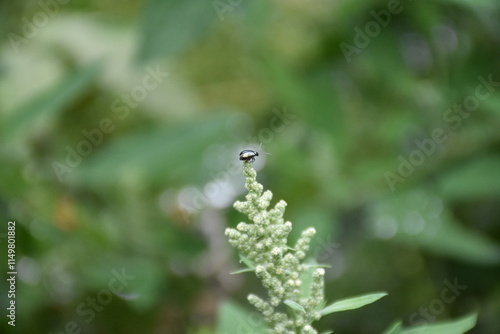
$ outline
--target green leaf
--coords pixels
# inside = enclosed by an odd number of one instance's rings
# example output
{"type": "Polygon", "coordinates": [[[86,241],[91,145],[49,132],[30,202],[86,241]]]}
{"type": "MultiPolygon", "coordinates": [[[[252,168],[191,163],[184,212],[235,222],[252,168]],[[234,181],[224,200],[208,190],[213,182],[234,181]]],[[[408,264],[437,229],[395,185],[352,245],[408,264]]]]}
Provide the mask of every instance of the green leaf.
{"type": "Polygon", "coordinates": [[[440,181],[440,184],[444,197],[454,200],[474,200],[480,197],[492,196],[496,196],[500,194],[500,180],[497,176],[500,169],[500,156],[487,156],[482,158],[473,160],[443,175],[440,181]]]}
{"type": "Polygon", "coordinates": [[[255,267],[252,262],[248,257],[241,254],[239,254],[240,261],[238,262],[243,263],[249,268],[254,269],[255,269],[255,267]]]}
{"type": "Polygon", "coordinates": [[[382,333],[384,334],[400,334],[402,330],[402,322],[400,321],[396,321],[395,323],[391,324],[391,325],[387,330],[382,333]]]}
{"type": "Polygon", "coordinates": [[[297,311],[299,311],[303,313],[305,313],[305,309],[301,305],[296,302],[288,299],[284,301],[284,305],[285,304],[291,308],[297,311]]]}
{"type": "Polygon", "coordinates": [[[12,112],[2,125],[0,132],[4,138],[11,137],[21,131],[25,133],[33,132],[36,127],[49,122],[60,113],[76,98],[85,91],[85,90],[96,77],[99,73],[101,67],[99,63],[94,63],[83,68],[68,76],[50,89],[42,93],[35,98],[29,101],[22,107],[16,111],[12,112]]]}
{"type": "Polygon", "coordinates": [[[266,66],[266,70],[270,83],[276,91],[276,94],[288,105],[294,105],[294,111],[302,115],[309,123],[314,124],[317,128],[333,132],[338,136],[345,131],[342,126],[344,123],[343,116],[336,107],[337,100],[337,96],[331,93],[330,89],[328,76],[321,72],[314,78],[306,78],[298,76],[280,61],[274,58],[269,54],[262,65],[266,66]],[[315,113],[310,113],[310,110],[315,110],[315,113]]]}
{"type": "Polygon", "coordinates": [[[208,26],[213,21],[217,14],[212,1],[190,1],[162,0],[150,0],[146,6],[143,15],[141,25],[141,39],[142,43],[139,58],[145,61],[157,56],[170,55],[180,52],[194,44],[200,36],[208,31],[208,26]]]}
{"type": "Polygon", "coordinates": [[[222,116],[185,124],[147,130],[120,137],[109,145],[99,150],[84,160],[81,166],[75,167],[75,172],[69,175],[74,182],[87,185],[102,186],[107,186],[122,182],[141,182],[141,184],[153,184],[160,181],[190,179],[190,175],[197,175],[202,167],[202,159],[204,150],[212,143],[220,142],[224,135],[225,120],[222,116]]]}
{"type": "Polygon", "coordinates": [[[221,334],[246,333],[267,333],[270,332],[258,312],[254,311],[250,313],[237,304],[227,301],[225,301],[219,305],[217,320],[217,333],[221,334]]]}
{"type": "Polygon", "coordinates": [[[246,269],[242,269],[235,271],[234,271],[229,274],[233,275],[243,273],[249,272],[253,272],[256,270],[253,268],[244,268],[246,269]]]}
{"type": "Polygon", "coordinates": [[[460,334],[465,333],[474,327],[476,323],[477,319],[477,314],[475,313],[456,320],[449,321],[431,324],[426,324],[416,327],[404,330],[399,333],[403,334],[460,334]]]}
{"type": "Polygon", "coordinates": [[[418,188],[403,192],[399,192],[376,203],[373,212],[373,233],[384,239],[391,238],[398,242],[406,244],[414,244],[436,254],[447,256],[472,263],[479,263],[487,265],[500,263],[500,247],[486,236],[466,228],[457,222],[445,205],[441,197],[431,190],[424,188],[418,188]]]}
{"type": "Polygon", "coordinates": [[[379,293],[374,293],[342,300],[336,302],[330,305],[319,311],[319,313],[323,316],[331,313],[349,310],[356,309],[366,305],[374,302],[388,294],[384,292],[379,293]]]}

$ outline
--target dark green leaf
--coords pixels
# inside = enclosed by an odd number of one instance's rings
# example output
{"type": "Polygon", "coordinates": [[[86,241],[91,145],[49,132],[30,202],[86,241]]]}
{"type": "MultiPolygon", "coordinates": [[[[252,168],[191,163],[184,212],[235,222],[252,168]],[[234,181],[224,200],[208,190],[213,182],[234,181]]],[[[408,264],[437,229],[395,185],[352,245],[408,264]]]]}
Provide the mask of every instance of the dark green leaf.
{"type": "Polygon", "coordinates": [[[384,238],[392,237],[396,240],[406,243],[414,243],[432,252],[475,263],[494,264],[500,261],[500,248],[486,236],[467,229],[459,224],[443,204],[442,199],[429,190],[420,188],[405,192],[400,192],[383,200],[376,204],[373,217],[374,221],[373,227],[376,234],[384,238]]]}
{"type": "Polygon", "coordinates": [[[75,167],[75,172],[73,176],[73,181],[100,186],[114,184],[118,181],[125,182],[139,182],[150,184],[163,180],[174,180],[183,177],[187,179],[191,175],[200,170],[204,151],[210,144],[219,141],[224,135],[225,118],[212,118],[210,119],[191,123],[180,126],[163,127],[135,133],[122,137],[108,146],[98,151],[92,156],[86,158],[80,166],[75,167]]]}
{"type": "Polygon", "coordinates": [[[12,112],[11,116],[4,122],[0,133],[6,137],[10,137],[20,131],[27,133],[34,131],[34,128],[42,124],[50,122],[60,113],[77,97],[84,92],[84,91],[95,78],[98,74],[101,67],[97,62],[88,66],[84,67],[69,75],[55,86],[39,95],[31,100],[17,111],[12,112]]]}
{"type": "Polygon", "coordinates": [[[201,35],[207,32],[207,28],[215,18],[217,14],[212,1],[186,1],[164,0],[150,0],[145,8],[141,24],[141,39],[142,43],[141,50],[139,55],[141,60],[147,60],[157,56],[170,55],[181,52],[186,48],[192,46],[201,35]]]}

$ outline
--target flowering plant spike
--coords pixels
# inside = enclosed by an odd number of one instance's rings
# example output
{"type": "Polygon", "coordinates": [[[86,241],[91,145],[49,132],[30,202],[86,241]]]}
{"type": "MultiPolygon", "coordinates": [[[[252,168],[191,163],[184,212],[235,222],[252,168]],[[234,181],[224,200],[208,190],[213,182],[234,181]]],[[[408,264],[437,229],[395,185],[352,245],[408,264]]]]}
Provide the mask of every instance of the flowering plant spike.
{"type": "Polygon", "coordinates": [[[310,324],[321,317],[319,308],[324,306],[324,276],[325,272],[323,268],[316,268],[312,274],[312,280],[307,297],[303,293],[301,277],[304,272],[311,267],[303,263],[311,240],[316,232],[314,228],[308,228],[303,232],[293,248],[288,246],[288,236],[292,229],[292,223],[283,219],[286,205],[286,201],[280,200],[273,208],[269,209],[272,194],[270,190],[263,191],[263,187],[256,179],[256,172],[253,168],[251,161],[244,161],[243,166],[243,173],[245,177],[245,186],[249,192],[246,196],[246,201],[237,201],[233,204],[235,209],[248,216],[253,223],[240,222],[235,229],[227,227],[226,234],[229,239],[229,243],[237,249],[243,257],[250,261],[257,276],[261,281],[268,293],[268,297],[260,297],[253,294],[248,295],[248,300],[263,316],[274,334],[318,334],[310,324]],[[288,312],[284,314],[285,306],[288,312]]]}

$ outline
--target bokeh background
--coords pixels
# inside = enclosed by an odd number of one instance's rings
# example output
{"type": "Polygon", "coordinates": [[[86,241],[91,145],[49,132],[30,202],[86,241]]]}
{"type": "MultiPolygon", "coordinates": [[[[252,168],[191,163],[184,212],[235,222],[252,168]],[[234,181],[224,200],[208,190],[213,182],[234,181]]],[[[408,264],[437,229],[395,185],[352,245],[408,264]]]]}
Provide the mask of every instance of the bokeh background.
{"type": "Polygon", "coordinates": [[[238,155],[243,147],[270,153],[257,158],[258,179],[279,198],[288,201],[286,218],[294,223],[293,239],[308,225],[319,230],[309,255],[332,267],[327,270],[326,298],[331,301],[374,291],[387,291],[390,295],[362,309],[326,316],[316,326],[323,330],[334,328],[335,333],[380,333],[398,318],[407,326],[453,319],[478,311],[478,324],[470,333],[500,333],[500,52],[500,3],[494,0],[376,1],[219,0],[215,1],[20,0],[1,3],[0,100],[0,202],[2,269],[2,333],[221,333],[221,310],[252,313],[245,296],[250,292],[264,293],[252,274],[228,275],[242,266],[224,236],[224,229],[246,219],[232,208],[232,202],[245,196],[238,155]],[[17,316],[15,329],[6,325],[6,225],[9,220],[17,221],[17,316]],[[443,291],[456,281],[461,287],[452,302],[443,302],[443,291]]]}

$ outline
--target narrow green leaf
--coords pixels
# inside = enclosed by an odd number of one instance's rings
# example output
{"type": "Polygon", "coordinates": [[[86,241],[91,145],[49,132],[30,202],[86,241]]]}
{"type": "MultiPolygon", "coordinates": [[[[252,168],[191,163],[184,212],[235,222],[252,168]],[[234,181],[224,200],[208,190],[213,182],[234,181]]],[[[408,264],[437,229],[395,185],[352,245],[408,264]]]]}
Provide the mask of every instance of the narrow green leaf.
{"type": "Polygon", "coordinates": [[[234,271],[229,274],[233,275],[247,272],[252,272],[256,270],[253,268],[244,268],[246,269],[242,269],[235,271],[234,271]]]}
{"type": "Polygon", "coordinates": [[[399,333],[403,334],[460,334],[465,333],[474,327],[476,323],[477,319],[477,314],[475,313],[463,317],[457,320],[443,322],[431,324],[426,324],[416,327],[404,330],[399,333]]]}
{"type": "Polygon", "coordinates": [[[387,295],[387,293],[384,292],[380,293],[374,293],[370,294],[338,301],[326,307],[318,312],[323,316],[332,313],[360,308],[361,307],[374,302],[383,297],[387,295]]]}
{"type": "Polygon", "coordinates": [[[249,258],[241,254],[239,255],[240,259],[239,263],[243,263],[249,268],[255,269],[255,267],[252,262],[249,258]]]}
{"type": "Polygon", "coordinates": [[[384,334],[401,334],[402,330],[402,325],[401,321],[396,321],[395,323],[391,324],[391,325],[387,330],[382,333],[384,334]]]}
{"type": "Polygon", "coordinates": [[[305,313],[305,309],[301,305],[296,302],[288,299],[284,301],[284,303],[294,310],[299,311],[303,313],[305,313]]]}

